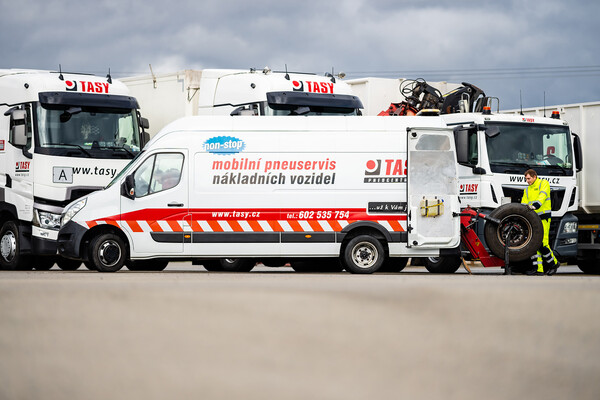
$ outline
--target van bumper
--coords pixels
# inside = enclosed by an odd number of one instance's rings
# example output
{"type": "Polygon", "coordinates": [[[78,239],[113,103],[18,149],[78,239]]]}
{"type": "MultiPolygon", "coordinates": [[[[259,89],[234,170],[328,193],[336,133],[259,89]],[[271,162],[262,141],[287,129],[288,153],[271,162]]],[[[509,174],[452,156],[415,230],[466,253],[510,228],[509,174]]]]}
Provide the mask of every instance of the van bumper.
{"type": "Polygon", "coordinates": [[[66,258],[75,259],[83,259],[83,254],[81,254],[81,243],[84,235],[88,230],[88,229],[70,220],[65,226],[60,229],[58,237],[58,254],[66,258]]]}

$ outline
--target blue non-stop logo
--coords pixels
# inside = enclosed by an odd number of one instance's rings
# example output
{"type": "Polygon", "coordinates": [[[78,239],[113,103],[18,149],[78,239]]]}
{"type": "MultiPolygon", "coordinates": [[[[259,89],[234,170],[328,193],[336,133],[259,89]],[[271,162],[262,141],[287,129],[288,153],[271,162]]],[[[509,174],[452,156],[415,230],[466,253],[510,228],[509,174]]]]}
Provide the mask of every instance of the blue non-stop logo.
{"type": "Polygon", "coordinates": [[[235,137],[227,136],[219,136],[208,139],[204,142],[203,147],[204,150],[210,153],[226,155],[227,154],[233,154],[238,153],[244,150],[246,145],[245,145],[244,141],[235,137]]]}

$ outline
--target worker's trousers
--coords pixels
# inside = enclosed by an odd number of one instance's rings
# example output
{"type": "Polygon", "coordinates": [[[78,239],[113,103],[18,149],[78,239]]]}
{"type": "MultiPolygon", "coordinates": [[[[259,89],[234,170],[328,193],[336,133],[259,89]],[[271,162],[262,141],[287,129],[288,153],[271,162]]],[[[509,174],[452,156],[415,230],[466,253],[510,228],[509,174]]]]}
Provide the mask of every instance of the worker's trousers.
{"type": "Polygon", "coordinates": [[[553,253],[549,245],[550,218],[546,219],[542,219],[543,231],[543,238],[542,245],[538,251],[536,255],[532,256],[534,267],[537,267],[537,271],[542,273],[550,269],[557,268],[558,262],[553,253]]]}

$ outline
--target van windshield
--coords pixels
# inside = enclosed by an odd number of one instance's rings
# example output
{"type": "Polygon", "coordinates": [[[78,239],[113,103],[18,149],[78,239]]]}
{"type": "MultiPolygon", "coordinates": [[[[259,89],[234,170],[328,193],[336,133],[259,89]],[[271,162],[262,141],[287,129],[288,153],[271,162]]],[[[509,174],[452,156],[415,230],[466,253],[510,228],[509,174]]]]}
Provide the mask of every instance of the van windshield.
{"type": "Polygon", "coordinates": [[[137,121],[137,114],[135,109],[125,109],[83,106],[53,105],[37,103],[36,108],[36,140],[35,152],[45,154],[74,157],[91,158],[132,158],[140,151],[139,132],[137,121]]]}

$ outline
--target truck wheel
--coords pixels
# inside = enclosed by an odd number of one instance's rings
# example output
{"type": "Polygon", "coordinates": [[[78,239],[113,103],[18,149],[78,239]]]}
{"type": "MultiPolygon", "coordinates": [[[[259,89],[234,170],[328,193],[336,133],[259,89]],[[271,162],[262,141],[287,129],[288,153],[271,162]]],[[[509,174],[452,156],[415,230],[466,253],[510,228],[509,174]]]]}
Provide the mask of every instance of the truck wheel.
{"type": "Polygon", "coordinates": [[[164,270],[167,266],[169,261],[162,259],[154,259],[150,260],[129,260],[125,263],[127,267],[130,271],[160,271],[164,270]]]}
{"type": "Polygon", "coordinates": [[[204,260],[199,263],[208,271],[211,272],[218,272],[223,271],[223,269],[219,261],[219,260],[212,259],[210,260],[204,260]]]}
{"type": "Polygon", "coordinates": [[[388,257],[384,262],[378,272],[401,272],[406,266],[408,262],[409,258],[407,257],[388,257]]]}
{"type": "Polygon", "coordinates": [[[105,233],[94,237],[90,243],[88,258],[99,272],[116,272],[122,268],[127,258],[127,249],[125,243],[119,236],[112,233],[105,233]]]}
{"type": "Polygon", "coordinates": [[[308,273],[325,273],[340,272],[344,270],[338,258],[324,257],[323,258],[319,257],[320,258],[307,258],[294,260],[290,262],[290,265],[295,272],[308,273]]]}
{"type": "Polygon", "coordinates": [[[13,220],[5,221],[0,230],[0,269],[5,270],[16,270],[31,269],[28,258],[20,254],[19,231],[18,225],[13,220]]]}
{"type": "Polygon", "coordinates": [[[429,257],[425,259],[425,268],[431,273],[449,274],[454,273],[459,269],[462,263],[461,257],[457,256],[445,256],[443,257],[429,257]]]}
{"type": "Polygon", "coordinates": [[[345,268],[348,272],[360,274],[369,274],[377,271],[383,264],[385,257],[385,251],[383,246],[379,240],[370,235],[360,235],[350,240],[346,245],[343,250],[342,260],[345,268]]]}
{"type": "Polygon", "coordinates": [[[253,269],[255,265],[255,261],[253,259],[245,258],[228,258],[224,259],[220,259],[219,263],[221,267],[221,271],[234,272],[249,272],[253,269]]]}
{"type": "Polygon", "coordinates": [[[541,220],[537,214],[526,206],[518,203],[509,203],[501,206],[491,212],[489,216],[500,220],[500,224],[496,224],[487,220],[484,228],[484,234],[487,244],[494,255],[503,259],[507,234],[510,228],[512,228],[511,239],[509,243],[509,261],[519,262],[529,259],[540,248],[543,238],[543,228],[541,220]]]}
{"type": "Polygon", "coordinates": [[[56,259],[52,256],[35,256],[31,258],[31,263],[34,269],[40,271],[46,271],[51,269],[55,263],[56,259]]]}
{"type": "Polygon", "coordinates": [[[66,271],[73,271],[78,269],[81,265],[81,261],[79,260],[75,260],[69,259],[62,257],[58,257],[56,261],[57,264],[60,269],[66,271]]]}
{"type": "Polygon", "coordinates": [[[578,259],[577,261],[577,265],[580,270],[586,274],[600,274],[600,263],[595,259],[590,259],[578,259]]]}

